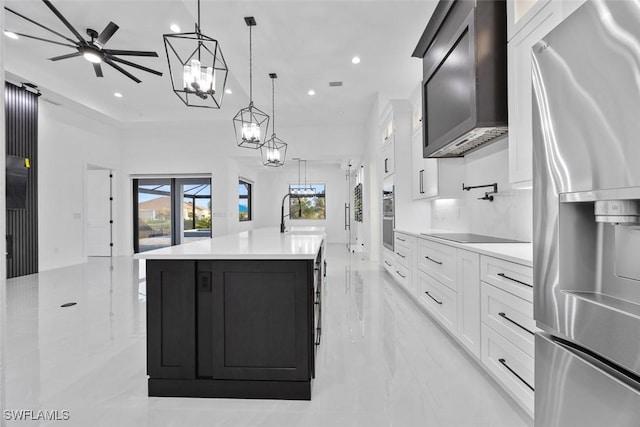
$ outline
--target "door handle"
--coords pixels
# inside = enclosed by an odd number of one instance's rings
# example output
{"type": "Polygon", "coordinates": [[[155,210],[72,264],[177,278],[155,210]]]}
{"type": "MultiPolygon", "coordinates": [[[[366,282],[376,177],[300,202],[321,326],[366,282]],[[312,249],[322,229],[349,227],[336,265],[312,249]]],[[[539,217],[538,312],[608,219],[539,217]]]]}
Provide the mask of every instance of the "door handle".
{"type": "Polygon", "coordinates": [[[425,294],[438,304],[441,305],[443,304],[443,302],[438,300],[431,295],[428,291],[425,291],[425,294]]]}
{"type": "Polygon", "coordinates": [[[519,280],[513,278],[508,276],[503,273],[497,273],[497,275],[504,278],[517,283],[533,288],[533,286],[529,284],[519,280]]]}
{"type": "Polygon", "coordinates": [[[532,391],[534,391],[534,388],[517,373],[507,364],[505,358],[501,358],[497,360],[500,363],[515,376],[523,383],[532,391]]]}
{"type": "Polygon", "coordinates": [[[498,315],[508,321],[515,325],[524,330],[532,335],[534,335],[534,332],[531,331],[525,327],[521,325],[507,316],[506,313],[502,312],[499,312],[498,315]]]}
{"type": "Polygon", "coordinates": [[[386,173],[390,172],[388,170],[388,158],[385,158],[384,163],[385,174],[386,173]]]}
{"type": "Polygon", "coordinates": [[[419,192],[420,194],[424,194],[424,169],[423,169],[419,171],[419,192]]]}

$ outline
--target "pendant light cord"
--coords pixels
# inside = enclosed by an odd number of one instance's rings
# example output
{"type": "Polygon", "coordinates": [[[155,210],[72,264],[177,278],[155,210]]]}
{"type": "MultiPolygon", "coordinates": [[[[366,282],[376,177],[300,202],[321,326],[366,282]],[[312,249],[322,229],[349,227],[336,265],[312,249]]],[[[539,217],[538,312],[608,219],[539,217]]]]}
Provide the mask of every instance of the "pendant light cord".
{"type": "Polygon", "coordinates": [[[275,82],[274,84],[275,78],[272,78],[272,125],[273,135],[275,135],[276,134],[275,129],[275,89],[274,91],[275,82]]]}
{"type": "Polygon", "coordinates": [[[197,5],[197,11],[198,17],[197,30],[198,36],[200,35],[201,21],[200,4],[200,0],[198,0],[197,5]]]}
{"type": "Polygon", "coordinates": [[[249,28],[250,32],[249,30],[250,58],[250,106],[252,103],[252,27],[250,24],[249,28]]]}

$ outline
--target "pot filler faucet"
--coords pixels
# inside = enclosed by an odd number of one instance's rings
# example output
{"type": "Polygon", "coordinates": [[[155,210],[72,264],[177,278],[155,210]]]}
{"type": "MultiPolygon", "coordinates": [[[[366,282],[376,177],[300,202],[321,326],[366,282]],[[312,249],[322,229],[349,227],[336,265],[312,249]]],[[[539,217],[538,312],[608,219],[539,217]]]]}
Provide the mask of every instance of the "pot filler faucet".
{"type": "Polygon", "coordinates": [[[499,193],[498,192],[498,184],[496,183],[486,185],[470,186],[465,186],[463,182],[462,187],[463,191],[468,191],[472,189],[489,187],[493,187],[493,190],[489,192],[485,192],[485,196],[480,198],[477,199],[479,200],[484,200],[493,201],[494,199],[493,194],[499,193]]]}
{"type": "MultiPolygon", "coordinates": [[[[282,198],[281,211],[280,233],[284,233],[286,230],[284,220],[284,218],[291,215],[290,213],[286,215],[284,213],[284,204],[287,197],[294,197],[298,198],[298,202],[300,197],[301,196],[288,193],[282,198]]],[[[299,208],[298,215],[299,217],[303,216],[301,214],[302,209],[300,203],[298,203],[299,208]]]]}

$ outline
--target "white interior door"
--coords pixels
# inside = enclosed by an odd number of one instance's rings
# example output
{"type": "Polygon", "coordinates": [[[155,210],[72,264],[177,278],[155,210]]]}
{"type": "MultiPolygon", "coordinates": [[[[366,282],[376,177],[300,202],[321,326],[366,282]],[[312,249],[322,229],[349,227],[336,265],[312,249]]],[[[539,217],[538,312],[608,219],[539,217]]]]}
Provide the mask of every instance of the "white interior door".
{"type": "Polygon", "coordinates": [[[110,170],[97,170],[89,169],[87,173],[87,240],[86,244],[88,256],[110,256],[110,245],[111,241],[110,224],[110,170]]]}

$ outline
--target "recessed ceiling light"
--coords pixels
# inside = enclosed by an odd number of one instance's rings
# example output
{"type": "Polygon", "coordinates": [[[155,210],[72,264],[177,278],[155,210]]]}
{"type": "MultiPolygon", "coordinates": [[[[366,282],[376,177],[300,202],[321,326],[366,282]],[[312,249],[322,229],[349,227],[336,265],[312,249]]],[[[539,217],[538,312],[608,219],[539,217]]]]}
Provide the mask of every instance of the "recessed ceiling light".
{"type": "Polygon", "coordinates": [[[232,90],[230,88],[226,88],[228,89],[225,89],[225,93],[228,94],[232,94],[232,90]]]}
{"type": "Polygon", "coordinates": [[[116,93],[115,91],[114,96],[118,98],[122,98],[124,96],[121,93],[117,92],[116,93]]]}
{"type": "Polygon", "coordinates": [[[12,32],[8,31],[5,30],[4,32],[5,36],[9,37],[9,38],[17,40],[19,38],[18,35],[12,32]]]}
{"type": "Polygon", "coordinates": [[[312,96],[316,94],[316,92],[312,89],[308,91],[308,95],[312,96]]]}
{"type": "Polygon", "coordinates": [[[354,56],[352,59],[352,63],[355,64],[359,64],[360,62],[360,58],[358,56],[354,56]]]}
{"type": "Polygon", "coordinates": [[[176,24],[171,24],[170,26],[170,30],[175,33],[180,33],[181,31],[180,27],[176,24]]]}

